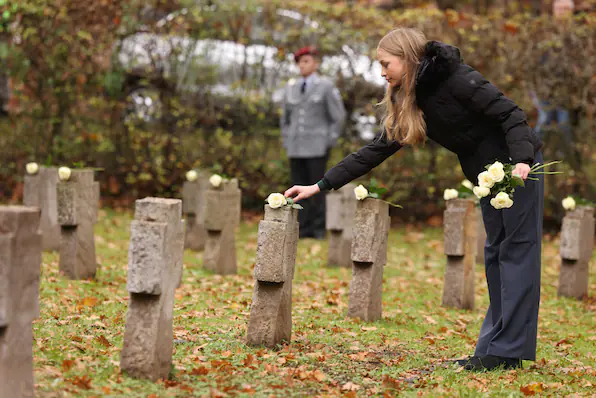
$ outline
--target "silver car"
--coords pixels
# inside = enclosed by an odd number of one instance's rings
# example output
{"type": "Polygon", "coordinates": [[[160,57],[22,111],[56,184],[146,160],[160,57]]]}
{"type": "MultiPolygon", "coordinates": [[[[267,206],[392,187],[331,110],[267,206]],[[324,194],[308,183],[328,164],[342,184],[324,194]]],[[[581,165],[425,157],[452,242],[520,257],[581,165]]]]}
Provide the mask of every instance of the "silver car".
{"type": "MultiPolygon", "coordinates": [[[[181,9],[158,20],[153,29],[139,32],[127,37],[118,44],[118,61],[127,74],[129,83],[128,92],[128,119],[152,122],[161,116],[161,106],[157,89],[150,83],[154,78],[165,79],[174,90],[181,95],[205,92],[218,96],[256,96],[269,99],[275,103],[281,101],[283,87],[286,81],[299,74],[291,53],[281,55],[278,47],[266,43],[265,39],[272,30],[267,28],[262,7],[252,11],[250,37],[243,37],[243,43],[227,40],[197,38],[184,33],[176,34],[176,27],[206,13],[215,12],[215,6],[202,6],[198,4],[196,9],[181,9]]],[[[382,88],[387,82],[381,77],[381,68],[378,62],[370,59],[367,55],[369,48],[365,43],[351,45],[343,45],[336,53],[322,56],[321,73],[331,76],[357,77],[376,87],[382,88]]],[[[285,9],[275,9],[276,22],[300,32],[301,42],[294,46],[316,43],[320,24],[294,11],[285,9]]],[[[372,124],[377,124],[374,115],[361,111],[355,111],[351,116],[358,135],[367,140],[371,138],[372,124]]],[[[270,37],[269,42],[287,44],[288,39],[283,32],[270,37]]]]}

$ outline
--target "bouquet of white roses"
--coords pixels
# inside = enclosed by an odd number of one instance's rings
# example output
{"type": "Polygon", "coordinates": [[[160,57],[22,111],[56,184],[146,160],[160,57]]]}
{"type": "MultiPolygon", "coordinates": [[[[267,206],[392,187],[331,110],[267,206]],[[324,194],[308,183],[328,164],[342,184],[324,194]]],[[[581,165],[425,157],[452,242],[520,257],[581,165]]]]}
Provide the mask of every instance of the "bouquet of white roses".
{"type": "MultiPolygon", "coordinates": [[[[490,204],[497,209],[510,208],[513,204],[512,196],[517,186],[525,187],[525,181],[520,177],[512,173],[516,165],[502,163],[498,161],[486,166],[486,171],[481,172],[478,176],[478,186],[473,187],[474,194],[479,198],[490,196],[495,196],[490,200],[490,204]]],[[[530,180],[539,180],[535,177],[531,175],[546,174],[559,174],[562,172],[554,172],[546,171],[545,168],[554,164],[560,163],[560,161],[554,161],[544,164],[537,163],[531,167],[527,178],[530,180]]]]}

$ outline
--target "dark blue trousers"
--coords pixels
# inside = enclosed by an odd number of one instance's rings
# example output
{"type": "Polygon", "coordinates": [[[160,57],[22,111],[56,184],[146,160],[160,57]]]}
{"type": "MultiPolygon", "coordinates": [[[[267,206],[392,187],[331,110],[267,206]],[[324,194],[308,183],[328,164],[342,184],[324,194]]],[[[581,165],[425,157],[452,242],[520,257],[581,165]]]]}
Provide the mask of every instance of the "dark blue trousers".
{"type": "MultiPolygon", "coordinates": [[[[320,238],[326,236],[325,224],[326,210],[325,194],[320,194],[301,201],[301,205],[305,208],[298,213],[298,218],[301,237],[316,237],[320,238]]],[[[317,183],[324,176],[329,156],[329,152],[322,157],[310,158],[289,158],[292,185],[309,185],[317,183]]]]}
{"type": "MultiPolygon", "coordinates": [[[[481,199],[480,203],[487,236],[485,247],[485,269],[490,300],[490,304],[478,338],[475,355],[491,355],[528,360],[536,360],[537,328],[540,294],[542,225],[543,221],[543,200],[544,180],[541,174],[538,181],[526,180],[525,188],[517,187],[513,196],[514,205],[510,208],[498,210],[491,206],[488,198],[481,199]]],[[[534,162],[543,162],[542,154],[538,151],[534,162]]]]}

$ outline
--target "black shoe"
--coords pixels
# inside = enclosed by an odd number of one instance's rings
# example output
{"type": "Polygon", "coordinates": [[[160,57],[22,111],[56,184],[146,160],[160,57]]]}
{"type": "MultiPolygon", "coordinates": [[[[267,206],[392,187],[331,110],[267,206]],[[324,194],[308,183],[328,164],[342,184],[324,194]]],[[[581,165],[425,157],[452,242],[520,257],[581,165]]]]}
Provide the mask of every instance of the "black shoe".
{"type": "Polygon", "coordinates": [[[522,360],[518,358],[509,358],[497,356],[487,355],[485,356],[473,356],[463,365],[465,370],[474,371],[488,371],[496,369],[514,369],[522,367],[522,360]]]}
{"type": "Polygon", "coordinates": [[[463,359],[451,360],[450,362],[459,366],[464,366],[471,360],[472,356],[469,356],[463,359]]]}

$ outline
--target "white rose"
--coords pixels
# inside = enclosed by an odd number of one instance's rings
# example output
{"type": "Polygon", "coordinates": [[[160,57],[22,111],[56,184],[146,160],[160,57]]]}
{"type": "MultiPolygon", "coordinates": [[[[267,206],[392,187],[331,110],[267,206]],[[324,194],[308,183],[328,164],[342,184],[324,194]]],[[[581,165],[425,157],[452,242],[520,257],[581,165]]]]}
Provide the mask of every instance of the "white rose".
{"type": "Polygon", "coordinates": [[[271,208],[278,208],[284,205],[287,205],[287,200],[283,194],[279,193],[272,193],[268,196],[267,201],[268,203],[271,208]]]}
{"type": "Polygon", "coordinates": [[[513,202],[507,193],[503,192],[499,192],[495,197],[490,200],[490,204],[496,209],[509,208],[513,205],[513,202]]]}
{"type": "Polygon", "coordinates": [[[490,193],[490,188],[477,186],[472,188],[473,192],[479,199],[488,196],[490,193]]]}
{"type": "Polygon", "coordinates": [[[368,191],[363,185],[359,185],[354,189],[354,193],[358,201],[359,200],[364,200],[368,195],[368,191]]]}
{"type": "Polygon", "coordinates": [[[500,162],[495,162],[489,167],[488,171],[487,171],[491,178],[494,182],[500,182],[504,179],[505,175],[504,167],[502,163],[500,162]]]}
{"type": "Polygon", "coordinates": [[[37,163],[33,162],[26,164],[26,170],[28,174],[33,175],[38,173],[39,167],[37,163]]]}
{"type": "Polygon", "coordinates": [[[187,181],[191,182],[196,181],[198,177],[198,173],[194,170],[190,170],[186,172],[186,177],[187,181]]]}
{"type": "Polygon", "coordinates": [[[471,190],[473,190],[474,186],[468,179],[466,179],[462,181],[461,185],[462,185],[467,188],[471,190]]]}
{"type": "Polygon", "coordinates": [[[489,174],[488,171],[483,171],[485,172],[481,172],[478,176],[478,185],[481,187],[492,188],[495,182],[489,174]]]}
{"type": "Polygon", "coordinates": [[[218,187],[221,185],[222,181],[223,180],[221,176],[217,174],[213,174],[209,179],[210,184],[214,187],[218,187]]]}
{"type": "Polygon", "coordinates": [[[59,179],[62,181],[68,181],[71,175],[71,169],[67,167],[60,167],[58,170],[59,179]]]}
{"type": "Polygon", "coordinates": [[[562,200],[562,205],[565,210],[574,210],[576,206],[576,203],[573,197],[571,197],[569,196],[562,200]]]}
{"type": "Polygon", "coordinates": [[[444,200],[448,201],[446,200],[456,199],[459,195],[458,191],[455,189],[445,189],[444,194],[444,200]]]}

